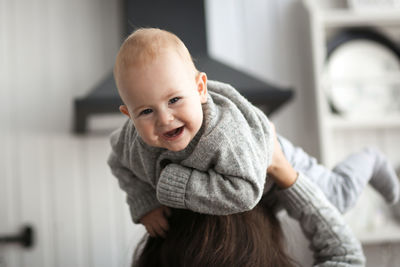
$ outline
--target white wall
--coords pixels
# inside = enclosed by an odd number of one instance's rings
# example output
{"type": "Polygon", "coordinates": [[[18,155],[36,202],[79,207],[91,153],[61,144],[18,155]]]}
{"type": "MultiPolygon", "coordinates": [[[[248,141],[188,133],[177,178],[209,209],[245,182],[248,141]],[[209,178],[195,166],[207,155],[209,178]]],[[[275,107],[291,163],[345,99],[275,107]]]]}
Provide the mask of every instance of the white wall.
{"type": "Polygon", "coordinates": [[[306,14],[299,0],[281,0],[277,1],[255,0],[250,1],[242,0],[222,0],[216,1],[206,0],[206,5],[208,24],[209,46],[211,55],[221,60],[229,63],[266,81],[285,86],[291,86],[295,92],[295,96],[293,100],[271,116],[271,120],[276,124],[278,132],[290,139],[294,143],[302,147],[312,155],[318,156],[318,145],[312,140],[317,140],[316,127],[315,101],[312,91],[311,71],[310,45],[306,14]]]}
{"type": "Polygon", "coordinates": [[[10,1],[2,0],[0,8],[1,16],[0,44],[1,60],[1,96],[4,112],[1,113],[1,127],[23,131],[46,130],[66,132],[70,130],[73,97],[84,94],[102,77],[111,69],[114,56],[120,42],[120,35],[118,1],[80,0],[65,1],[61,0],[18,0],[10,1]]]}

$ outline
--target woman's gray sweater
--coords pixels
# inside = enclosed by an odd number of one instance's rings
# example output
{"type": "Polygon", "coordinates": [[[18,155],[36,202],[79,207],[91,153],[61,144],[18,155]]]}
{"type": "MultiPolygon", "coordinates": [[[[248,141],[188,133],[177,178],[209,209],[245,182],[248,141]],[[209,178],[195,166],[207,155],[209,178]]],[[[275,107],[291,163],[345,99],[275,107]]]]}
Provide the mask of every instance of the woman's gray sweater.
{"type": "Polygon", "coordinates": [[[317,186],[300,172],[295,184],[287,189],[281,190],[273,190],[278,199],[280,204],[285,208],[290,216],[299,221],[300,226],[305,235],[309,239],[311,249],[314,255],[314,266],[325,267],[365,266],[365,258],[360,243],[356,238],[349,227],[347,226],[338,210],[330,203],[322,192],[317,186]]]}

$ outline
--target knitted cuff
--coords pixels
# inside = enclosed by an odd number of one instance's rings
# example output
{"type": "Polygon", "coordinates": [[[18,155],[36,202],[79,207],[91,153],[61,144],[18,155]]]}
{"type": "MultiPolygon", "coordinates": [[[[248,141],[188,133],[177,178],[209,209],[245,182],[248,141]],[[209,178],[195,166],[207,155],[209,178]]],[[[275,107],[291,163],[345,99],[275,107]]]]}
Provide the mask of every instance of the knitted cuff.
{"type": "Polygon", "coordinates": [[[159,179],[157,186],[157,197],[160,202],[164,205],[171,207],[180,208],[186,208],[185,202],[185,198],[186,186],[192,172],[191,168],[188,168],[177,164],[171,163],[166,166],[161,173],[159,179]]]}

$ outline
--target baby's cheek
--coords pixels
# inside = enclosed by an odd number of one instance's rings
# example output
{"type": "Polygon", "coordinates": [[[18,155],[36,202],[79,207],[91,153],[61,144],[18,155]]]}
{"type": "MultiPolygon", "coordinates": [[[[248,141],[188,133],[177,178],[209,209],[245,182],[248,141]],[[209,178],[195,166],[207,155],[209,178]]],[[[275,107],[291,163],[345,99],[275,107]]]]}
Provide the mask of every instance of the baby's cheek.
{"type": "Polygon", "coordinates": [[[153,135],[151,131],[146,131],[140,130],[142,131],[138,131],[138,133],[141,138],[145,143],[149,145],[154,145],[152,144],[158,140],[157,136],[153,135]]]}

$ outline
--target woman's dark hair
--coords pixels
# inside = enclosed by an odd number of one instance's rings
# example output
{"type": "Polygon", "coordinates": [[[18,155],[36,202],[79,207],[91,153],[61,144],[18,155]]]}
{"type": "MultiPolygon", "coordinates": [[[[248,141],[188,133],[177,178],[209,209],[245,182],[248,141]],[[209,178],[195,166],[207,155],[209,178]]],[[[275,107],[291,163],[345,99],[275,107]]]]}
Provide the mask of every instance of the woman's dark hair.
{"type": "Polygon", "coordinates": [[[165,239],[160,237],[154,238],[146,236],[135,252],[132,267],[203,267],[207,266],[216,267],[269,267],[284,267],[295,266],[295,262],[286,255],[283,235],[280,225],[272,209],[259,204],[252,210],[247,212],[225,216],[221,216],[201,214],[186,210],[173,209],[169,221],[170,227],[165,239]]]}

